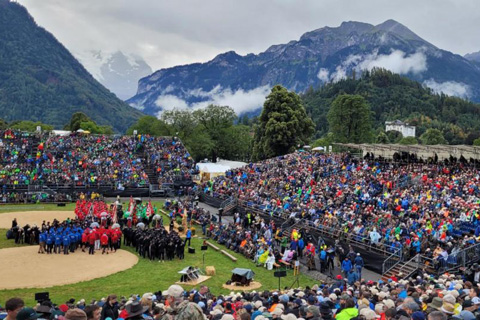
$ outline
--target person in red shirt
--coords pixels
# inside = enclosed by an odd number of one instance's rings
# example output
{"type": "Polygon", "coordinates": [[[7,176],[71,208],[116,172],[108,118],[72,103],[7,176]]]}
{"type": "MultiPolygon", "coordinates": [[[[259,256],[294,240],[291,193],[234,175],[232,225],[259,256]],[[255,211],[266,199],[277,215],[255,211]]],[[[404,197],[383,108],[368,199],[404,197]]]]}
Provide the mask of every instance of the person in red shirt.
{"type": "Polygon", "coordinates": [[[88,253],[93,255],[95,250],[96,233],[93,231],[92,230],[88,236],[89,251],[90,252],[88,253]]]}
{"type": "Polygon", "coordinates": [[[103,249],[102,254],[106,253],[104,252],[110,253],[108,252],[109,238],[105,231],[102,236],[101,234],[100,240],[101,244],[101,245],[103,249]]]}
{"type": "Polygon", "coordinates": [[[88,235],[87,231],[86,231],[82,233],[82,252],[85,252],[85,248],[87,247],[88,243],[88,235]]]}

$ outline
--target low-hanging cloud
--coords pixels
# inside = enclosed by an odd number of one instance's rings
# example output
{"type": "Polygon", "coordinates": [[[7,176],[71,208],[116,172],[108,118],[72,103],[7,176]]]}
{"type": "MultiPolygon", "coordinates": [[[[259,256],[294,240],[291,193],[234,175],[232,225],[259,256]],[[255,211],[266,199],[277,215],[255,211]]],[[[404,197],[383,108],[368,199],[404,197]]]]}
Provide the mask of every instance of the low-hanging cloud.
{"type": "Polygon", "coordinates": [[[394,50],[389,54],[379,54],[377,49],[370,54],[364,55],[350,55],[336,67],[334,71],[330,74],[328,69],[322,67],[317,74],[317,77],[323,82],[331,81],[336,82],[346,78],[353,69],[360,72],[364,70],[371,70],[374,68],[383,68],[399,74],[406,74],[410,73],[417,74],[421,73],[427,70],[427,58],[424,52],[421,51],[408,55],[404,52],[400,50],[394,50]]]}
{"type": "Polygon", "coordinates": [[[229,106],[238,114],[253,111],[262,107],[266,97],[270,92],[271,87],[267,85],[248,90],[240,89],[234,90],[217,85],[212,90],[208,91],[198,88],[184,92],[183,97],[175,96],[171,94],[163,94],[158,97],[155,104],[163,110],[157,113],[159,117],[163,111],[175,109],[190,109],[194,110],[204,108],[211,104],[225,106],[229,106]],[[201,98],[203,101],[192,103],[188,103],[187,98],[201,98]]]}
{"type": "Polygon", "coordinates": [[[424,80],[423,84],[428,87],[432,89],[435,93],[443,93],[450,96],[455,96],[463,98],[469,98],[471,94],[471,90],[469,86],[463,83],[452,81],[448,81],[440,83],[435,81],[434,79],[424,80]]]}
{"type": "Polygon", "coordinates": [[[169,94],[165,94],[158,97],[155,103],[158,107],[162,108],[163,111],[171,110],[176,109],[185,109],[189,108],[187,102],[180,98],[174,95],[169,94]]]}
{"type": "Polygon", "coordinates": [[[398,74],[405,74],[412,73],[416,74],[421,73],[427,70],[427,57],[423,52],[419,52],[409,55],[400,50],[393,50],[389,55],[382,54],[378,54],[378,52],[373,52],[372,54],[365,56],[358,66],[362,70],[370,70],[376,67],[380,68],[384,68],[398,74]]]}

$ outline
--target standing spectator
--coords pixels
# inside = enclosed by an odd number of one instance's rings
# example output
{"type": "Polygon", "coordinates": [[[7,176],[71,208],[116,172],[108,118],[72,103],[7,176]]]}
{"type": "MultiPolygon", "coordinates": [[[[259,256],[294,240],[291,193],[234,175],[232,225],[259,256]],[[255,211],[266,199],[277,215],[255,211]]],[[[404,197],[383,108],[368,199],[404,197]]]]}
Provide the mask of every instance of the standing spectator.
{"type": "Polygon", "coordinates": [[[361,253],[357,253],[357,254],[354,261],[355,269],[355,270],[357,274],[357,277],[360,281],[361,277],[362,269],[364,267],[364,263],[363,259],[360,254],[361,253]]]}
{"type": "Polygon", "coordinates": [[[350,270],[352,270],[352,263],[347,255],[342,263],[342,267],[341,265],[342,270],[344,273],[345,278],[348,278],[348,273],[349,275],[350,270]]]}
{"type": "Polygon", "coordinates": [[[186,233],[186,237],[185,244],[186,245],[188,241],[188,245],[189,247],[191,246],[191,242],[192,232],[190,228],[188,228],[186,233]]]}

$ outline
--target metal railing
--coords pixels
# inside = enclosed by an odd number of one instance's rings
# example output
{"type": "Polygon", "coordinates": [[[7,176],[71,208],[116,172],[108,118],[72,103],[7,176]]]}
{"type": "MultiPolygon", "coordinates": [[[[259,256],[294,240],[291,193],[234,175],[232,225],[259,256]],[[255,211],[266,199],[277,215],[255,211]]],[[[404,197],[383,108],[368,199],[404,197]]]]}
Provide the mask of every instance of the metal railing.
{"type": "Polygon", "coordinates": [[[398,272],[403,274],[402,276],[403,278],[407,278],[422,266],[421,260],[421,256],[422,255],[418,254],[412,258],[408,261],[404,263],[403,264],[400,268],[398,272]]]}
{"type": "Polygon", "coordinates": [[[393,253],[385,260],[384,261],[382,265],[382,275],[385,274],[392,269],[402,261],[402,250],[403,249],[399,248],[393,253]]]}

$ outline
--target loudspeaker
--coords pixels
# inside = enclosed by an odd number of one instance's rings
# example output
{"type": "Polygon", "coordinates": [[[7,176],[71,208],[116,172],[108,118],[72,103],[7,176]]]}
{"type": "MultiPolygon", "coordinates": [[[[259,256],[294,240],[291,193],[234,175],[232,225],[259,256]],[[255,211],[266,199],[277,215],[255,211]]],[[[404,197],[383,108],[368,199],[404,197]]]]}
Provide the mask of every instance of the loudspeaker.
{"type": "Polygon", "coordinates": [[[275,271],[274,273],[274,277],[279,277],[277,278],[285,277],[287,276],[287,272],[284,270],[282,271],[275,271]]]}
{"type": "Polygon", "coordinates": [[[188,253],[193,254],[195,253],[195,248],[189,247],[188,248],[188,253]]]}
{"type": "Polygon", "coordinates": [[[57,206],[60,207],[64,207],[67,205],[64,203],[58,203],[57,206]]]}
{"type": "Polygon", "coordinates": [[[202,245],[201,247],[201,251],[206,251],[208,248],[208,246],[206,245],[202,245]]]}
{"type": "Polygon", "coordinates": [[[35,300],[40,303],[40,302],[49,300],[49,292],[38,292],[40,293],[35,293],[35,300]]]}

